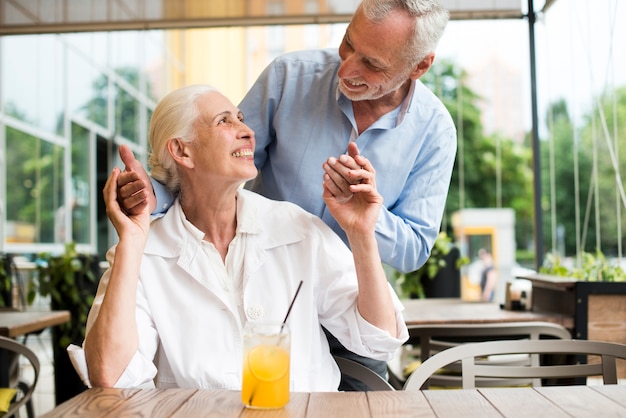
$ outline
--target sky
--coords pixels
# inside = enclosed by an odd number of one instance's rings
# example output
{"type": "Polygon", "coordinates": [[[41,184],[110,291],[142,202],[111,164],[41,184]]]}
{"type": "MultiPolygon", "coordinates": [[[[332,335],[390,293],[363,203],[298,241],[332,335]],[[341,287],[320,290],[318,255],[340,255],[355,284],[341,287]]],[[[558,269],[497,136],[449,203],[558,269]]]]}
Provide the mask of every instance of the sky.
{"type": "MultiPolygon", "coordinates": [[[[538,112],[542,121],[548,104],[559,98],[565,98],[575,121],[589,110],[594,98],[603,90],[626,85],[626,48],[623,43],[626,38],[626,3],[622,0],[557,0],[545,15],[540,15],[535,26],[538,112]]],[[[451,21],[438,47],[438,57],[450,58],[468,70],[480,68],[489,57],[496,56],[507,65],[520,70],[522,77],[520,88],[525,108],[525,122],[530,128],[530,100],[529,27],[526,19],[517,20],[465,21],[451,21]]]]}

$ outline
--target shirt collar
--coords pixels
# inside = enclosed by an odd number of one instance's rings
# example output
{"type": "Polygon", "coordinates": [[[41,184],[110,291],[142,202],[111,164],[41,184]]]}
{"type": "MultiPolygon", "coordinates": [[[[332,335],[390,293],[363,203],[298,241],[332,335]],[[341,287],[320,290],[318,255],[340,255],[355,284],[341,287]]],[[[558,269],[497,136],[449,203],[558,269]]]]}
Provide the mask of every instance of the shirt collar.
{"type": "MultiPolygon", "coordinates": [[[[249,234],[257,234],[261,231],[261,227],[259,223],[258,214],[254,206],[237,191],[236,197],[237,201],[237,229],[236,234],[238,235],[246,233],[249,234]]],[[[185,228],[193,237],[199,241],[202,241],[205,234],[189,221],[185,217],[184,213],[181,209],[179,212],[181,221],[185,228]]],[[[178,206],[181,203],[177,202],[178,206]]]]}
{"type": "MultiPolygon", "coordinates": [[[[396,120],[396,126],[400,125],[405,118],[406,114],[410,112],[411,104],[413,100],[413,97],[417,80],[411,80],[410,88],[405,98],[401,104],[396,120]]],[[[336,100],[339,102],[342,97],[351,104],[351,101],[341,92],[339,88],[339,84],[337,84],[336,91],[336,100]]]]}

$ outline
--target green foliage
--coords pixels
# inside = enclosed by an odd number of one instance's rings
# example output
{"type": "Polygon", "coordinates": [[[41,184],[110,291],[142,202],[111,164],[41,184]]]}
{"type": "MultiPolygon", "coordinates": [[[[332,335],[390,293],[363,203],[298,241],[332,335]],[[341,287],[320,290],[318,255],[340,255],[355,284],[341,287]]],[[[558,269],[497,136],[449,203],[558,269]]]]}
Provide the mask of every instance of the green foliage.
{"type": "Polygon", "coordinates": [[[621,228],[622,236],[626,235],[626,215],[616,179],[623,176],[626,165],[626,154],[620,142],[626,134],[626,125],[622,123],[626,118],[626,87],[621,87],[598,98],[588,113],[578,120],[572,121],[565,100],[556,101],[550,107],[547,114],[549,136],[541,140],[542,190],[541,204],[544,209],[544,241],[548,249],[570,255],[592,248],[600,248],[605,254],[618,255],[619,237],[617,231],[621,228]],[[609,144],[614,149],[619,170],[617,174],[610,157],[609,144]],[[555,226],[563,229],[562,242],[556,242],[553,231],[555,226]],[[579,213],[576,212],[576,199],[579,203],[579,213]],[[621,207],[621,214],[617,213],[616,207],[621,207]],[[597,178],[597,188],[593,182],[597,178]],[[576,245],[579,238],[580,248],[576,245]],[[555,187],[551,189],[551,180],[555,187]]]}
{"type": "MultiPolygon", "coordinates": [[[[138,102],[132,95],[115,83],[113,93],[113,99],[115,103],[114,114],[115,131],[126,138],[139,143],[139,106],[138,102]]],[[[108,123],[109,109],[108,105],[111,93],[108,76],[102,75],[92,82],[92,97],[82,108],[86,113],[87,118],[91,120],[105,128],[108,128],[108,123]]],[[[140,88],[141,75],[136,68],[127,66],[115,68],[116,74],[129,84],[136,88],[140,88]]],[[[145,83],[145,92],[146,96],[154,99],[152,92],[152,85],[149,83],[145,83]]]]}
{"type": "Polygon", "coordinates": [[[563,265],[560,255],[548,254],[544,260],[544,264],[540,269],[540,273],[549,274],[566,277],[572,277],[582,281],[597,282],[621,282],[626,281],[626,274],[622,268],[618,265],[612,264],[609,262],[601,251],[596,251],[595,255],[584,252],[582,255],[582,264],[580,268],[569,268],[563,265]]]}
{"type": "Polygon", "coordinates": [[[10,167],[10,174],[6,179],[6,220],[21,222],[30,225],[37,226],[35,242],[54,242],[54,217],[55,211],[62,203],[62,198],[64,191],[63,175],[64,169],[63,150],[61,146],[53,144],[14,128],[6,127],[6,167],[10,167]]]}
{"type": "Polygon", "coordinates": [[[69,310],[72,318],[68,323],[59,325],[56,329],[60,336],[59,341],[60,346],[64,349],[71,343],[81,343],[85,336],[85,326],[89,310],[93,302],[97,280],[96,269],[99,261],[88,255],[76,253],[75,243],[68,243],[65,248],[65,252],[60,255],[53,255],[49,253],[40,253],[37,268],[37,276],[31,283],[28,293],[28,303],[31,304],[37,293],[44,297],[50,296],[52,309],[69,310]]]}
{"type": "Polygon", "coordinates": [[[534,250],[524,249],[516,249],[515,254],[515,260],[523,267],[527,267],[533,269],[535,268],[535,254],[534,250]]]}
{"type": "MultiPolygon", "coordinates": [[[[415,271],[403,274],[396,271],[395,274],[396,284],[400,286],[403,294],[408,297],[415,296],[419,298],[425,298],[425,295],[422,281],[426,279],[433,280],[442,268],[446,267],[447,263],[445,258],[450,252],[453,247],[452,239],[444,232],[440,232],[432,248],[430,257],[422,267],[415,271]]],[[[470,261],[465,257],[460,257],[456,263],[457,270],[464,264],[466,264],[470,261]]]]}
{"type": "Polygon", "coordinates": [[[451,179],[443,224],[445,229],[450,232],[451,218],[453,213],[461,208],[510,207],[515,210],[517,248],[524,248],[533,238],[533,200],[531,159],[532,155],[530,149],[510,139],[498,135],[484,136],[480,110],[478,105],[482,99],[468,87],[466,82],[467,74],[456,65],[448,60],[437,60],[431,69],[421,79],[442,101],[450,113],[459,133],[457,156],[451,179]],[[500,196],[498,196],[498,174],[501,181],[500,196]]]}
{"type": "Polygon", "coordinates": [[[10,272],[5,266],[9,260],[7,256],[0,254],[0,307],[6,307],[11,305],[11,300],[12,280],[10,272]]]}

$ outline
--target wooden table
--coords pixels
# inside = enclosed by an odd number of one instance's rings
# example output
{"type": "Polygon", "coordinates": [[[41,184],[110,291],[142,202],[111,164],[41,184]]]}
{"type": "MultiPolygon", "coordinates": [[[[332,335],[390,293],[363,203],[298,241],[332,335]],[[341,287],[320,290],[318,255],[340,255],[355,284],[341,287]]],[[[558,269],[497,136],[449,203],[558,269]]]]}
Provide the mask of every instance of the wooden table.
{"type": "Polygon", "coordinates": [[[285,408],[266,412],[249,410],[242,405],[239,392],[222,390],[174,389],[90,389],[63,403],[41,417],[43,418],[64,417],[152,417],[257,417],[261,416],[317,418],[342,417],[442,417],[475,416],[535,417],[539,416],[562,417],[568,416],[597,418],[599,412],[603,416],[626,416],[626,385],[608,385],[525,388],[497,388],[465,390],[397,391],[314,393],[292,393],[290,402],[285,408]]]}
{"type": "Polygon", "coordinates": [[[464,301],[457,298],[431,298],[427,299],[408,299],[402,301],[405,307],[404,314],[405,322],[409,325],[458,324],[489,323],[545,321],[559,324],[569,329],[573,328],[573,321],[570,316],[557,313],[525,311],[514,311],[502,309],[497,303],[464,301]]]}
{"type": "Polygon", "coordinates": [[[0,335],[12,338],[41,330],[48,327],[58,325],[67,322],[71,319],[69,311],[26,311],[0,310],[0,335]]]}
{"type": "MultiPolygon", "coordinates": [[[[71,319],[70,312],[65,310],[57,311],[19,311],[4,309],[0,311],[0,335],[11,338],[13,338],[31,333],[40,331],[48,327],[58,325],[67,322],[71,319]]],[[[0,387],[6,387],[10,386],[11,376],[12,372],[15,368],[17,356],[11,355],[5,351],[0,351],[0,387]]]]}

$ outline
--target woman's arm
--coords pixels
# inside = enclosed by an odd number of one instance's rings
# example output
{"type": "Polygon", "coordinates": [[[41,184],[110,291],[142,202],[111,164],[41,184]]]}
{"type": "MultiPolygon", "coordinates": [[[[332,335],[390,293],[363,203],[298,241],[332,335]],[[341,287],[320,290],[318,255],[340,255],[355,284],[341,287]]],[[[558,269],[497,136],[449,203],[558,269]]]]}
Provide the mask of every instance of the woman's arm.
{"type": "Polygon", "coordinates": [[[119,237],[108,285],[97,318],[87,334],[84,345],[90,381],[93,386],[112,387],[120,377],[138,348],[138,335],[135,317],[137,286],[141,261],[150,226],[150,216],[147,204],[139,214],[127,215],[120,207],[118,203],[117,186],[120,170],[116,167],[107,181],[103,193],[108,216],[118,233],[119,237]]]}
{"type": "Polygon", "coordinates": [[[375,171],[368,160],[359,154],[356,144],[351,143],[348,150],[350,155],[343,155],[339,159],[331,158],[324,164],[324,187],[323,198],[330,211],[347,235],[354,259],[359,289],[357,306],[362,317],[379,328],[387,330],[392,336],[397,337],[397,328],[396,316],[387,281],[382,265],[375,236],[375,226],[384,200],[376,189],[375,171]]]}

